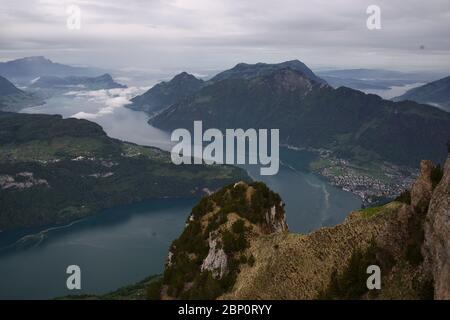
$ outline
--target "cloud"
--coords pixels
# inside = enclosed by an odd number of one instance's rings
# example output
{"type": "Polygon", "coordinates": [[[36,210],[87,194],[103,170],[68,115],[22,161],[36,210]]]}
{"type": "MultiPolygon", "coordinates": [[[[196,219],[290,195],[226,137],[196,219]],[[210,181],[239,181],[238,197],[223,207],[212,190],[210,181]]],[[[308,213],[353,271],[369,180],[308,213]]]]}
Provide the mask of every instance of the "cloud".
{"type": "Polygon", "coordinates": [[[122,88],[102,90],[82,91],[72,91],[65,93],[65,95],[86,98],[99,106],[98,110],[94,113],[82,111],[70,116],[75,118],[92,120],[115,112],[119,108],[131,103],[130,99],[140,93],[148,89],[148,87],[129,87],[127,88],[122,88]]]}
{"type": "Polygon", "coordinates": [[[89,62],[103,67],[188,68],[209,68],[222,69],[241,61],[254,62],[263,60],[270,62],[299,58],[314,66],[374,66],[422,68],[450,68],[450,39],[447,34],[450,29],[450,3],[446,0],[410,0],[406,2],[397,0],[377,0],[375,4],[382,8],[382,30],[370,31],[366,28],[366,9],[374,0],[248,0],[131,0],[125,1],[113,0],[105,1],[81,0],[62,1],[52,0],[38,1],[26,0],[18,2],[10,2],[0,8],[0,17],[2,24],[0,31],[0,53],[9,56],[40,52],[60,61],[82,63],[89,62]],[[80,31],[71,31],[66,28],[66,7],[70,4],[78,4],[82,11],[82,26],[80,31]],[[419,49],[422,44],[426,50],[419,49]]]}

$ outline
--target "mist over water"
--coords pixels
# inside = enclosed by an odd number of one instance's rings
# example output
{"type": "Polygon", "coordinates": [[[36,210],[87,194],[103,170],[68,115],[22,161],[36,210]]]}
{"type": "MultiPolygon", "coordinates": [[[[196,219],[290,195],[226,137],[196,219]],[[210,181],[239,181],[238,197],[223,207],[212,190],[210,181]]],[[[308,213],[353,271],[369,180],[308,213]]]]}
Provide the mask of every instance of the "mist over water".
{"type": "Polygon", "coordinates": [[[424,85],[426,83],[419,82],[418,83],[408,84],[407,84],[400,86],[393,86],[389,88],[391,89],[385,90],[377,90],[373,89],[369,90],[364,90],[364,92],[369,93],[376,94],[385,99],[391,99],[402,95],[407,92],[407,91],[420,86],[424,85]]]}
{"type": "Polygon", "coordinates": [[[90,91],[90,95],[84,92],[79,92],[69,95],[61,95],[55,96],[47,100],[46,104],[39,106],[25,109],[21,112],[30,113],[59,114],[66,118],[72,117],[89,120],[98,123],[110,137],[143,145],[154,146],[166,150],[170,150],[173,144],[168,133],[148,125],[148,115],[143,112],[133,111],[124,107],[128,103],[128,99],[142,92],[142,90],[116,89],[102,90],[90,91]]]}
{"type": "MultiPolygon", "coordinates": [[[[71,294],[96,293],[105,293],[139,281],[147,276],[162,272],[170,243],[179,235],[192,208],[199,199],[183,200],[161,200],[123,206],[105,210],[100,214],[82,220],[69,226],[59,227],[50,226],[46,228],[0,233],[0,274],[4,277],[0,283],[0,299],[15,298],[49,298],[71,294]],[[80,265],[82,274],[82,290],[75,292],[66,290],[66,267],[72,264],[80,265]]],[[[329,185],[326,181],[307,171],[307,165],[314,155],[305,151],[280,149],[281,164],[278,174],[271,176],[259,176],[259,166],[243,166],[253,179],[265,182],[270,188],[279,193],[285,203],[289,228],[292,232],[307,232],[321,227],[334,225],[343,221],[350,211],[360,208],[362,202],[354,195],[329,185]]],[[[170,150],[173,144],[169,134],[147,124],[148,117],[145,113],[133,111],[124,107],[132,96],[140,93],[142,89],[128,88],[75,93],[55,96],[49,99],[45,105],[24,110],[28,113],[60,114],[64,117],[84,118],[100,124],[109,136],[123,140],[170,150]]]]}

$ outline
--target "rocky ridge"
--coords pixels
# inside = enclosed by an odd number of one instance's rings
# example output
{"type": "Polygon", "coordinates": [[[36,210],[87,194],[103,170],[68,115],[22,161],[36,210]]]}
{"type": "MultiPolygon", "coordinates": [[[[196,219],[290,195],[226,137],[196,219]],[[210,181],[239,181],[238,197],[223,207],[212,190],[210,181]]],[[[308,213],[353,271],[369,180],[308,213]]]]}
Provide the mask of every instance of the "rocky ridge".
{"type": "Polygon", "coordinates": [[[192,212],[184,232],[172,245],[160,292],[162,298],[249,299],[450,299],[450,157],[443,170],[429,161],[422,161],[419,176],[411,188],[395,201],[380,207],[373,207],[351,213],[342,224],[329,228],[322,228],[309,234],[293,234],[288,231],[281,199],[261,183],[246,184],[240,183],[225,188],[203,199],[192,212]],[[369,291],[366,286],[368,265],[378,265],[381,269],[382,289],[369,291]]]}
{"type": "Polygon", "coordinates": [[[279,234],[289,231],[285,218],[284,205],[279,196],[270,190],[262,183],[251,183],[239,182],[224,188],[217,192],[203,199],[193,210],[187,221],[185,230],[179,238],[173,242],[168,256],[162,289],[162,298],[168,299],[175,298],[207,299],[216,298],[232,287],[240,268],[244,265],[252,265],[254,261],[251,251],[247,250],[250,239],[264,235],[279,234]]]}

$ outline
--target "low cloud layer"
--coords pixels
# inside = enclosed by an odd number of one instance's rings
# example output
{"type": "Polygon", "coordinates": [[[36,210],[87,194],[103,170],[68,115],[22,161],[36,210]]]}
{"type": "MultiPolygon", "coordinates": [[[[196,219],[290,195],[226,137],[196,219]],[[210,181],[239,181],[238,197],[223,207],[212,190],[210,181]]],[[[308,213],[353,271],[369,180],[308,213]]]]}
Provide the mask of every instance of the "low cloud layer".
{"type": "Polygon", "coordinates": [[[93,65],[110,68],[171,69],[201,72],[210,69],[218,70],[229,67],[239,62],[275,62],[292,59],[299,59],[314,67],[372,67],[411,70],[450,70],[450,4],[448,0],[405,0],[318,0],[314,1],[294,0],[253,0],[249,1],[233,0],[164,0],[93,1],[89,0],[70,1],[44,0],[38,1],[26,0],[21,1],[9,1],[0,8],[0,59],[8,59],[26,55],[45,55],[53,59],[68,63],[93,65]],[[370,31],[366,27],[366,8],[373,3],[381,8],[382,29],[370,31]],[[68,30],[66,26],[66,8],[73,3],[81,8],[81,30],[68,30]]]}
{"type": "Polygon", "coordinates": [[[88,99],[88,101],[92,102],[99,106],[98,110],[95,113],[82,111],[70,116],[75,118],[91,120],[114,113],[118,109],[131,103],[130,99],[138,94],[144,92],[146,88],[129,87],[124,89],[122,88],[102,90],[84,91],[72,91],[65,94],[66,95],[88,99]]]}

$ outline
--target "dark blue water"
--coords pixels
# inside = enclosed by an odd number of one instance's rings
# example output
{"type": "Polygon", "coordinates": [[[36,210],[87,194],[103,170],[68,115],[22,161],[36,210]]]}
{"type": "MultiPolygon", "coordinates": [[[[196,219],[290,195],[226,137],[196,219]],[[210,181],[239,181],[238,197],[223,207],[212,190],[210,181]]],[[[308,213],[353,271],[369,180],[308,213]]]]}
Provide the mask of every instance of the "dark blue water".
{"type": "Polygon", "coordinates": [[[24,238],[17,239],[17,234],[9,233],[1,236],[4,249],[0,251],[0,299],[23,298],[39,299],[71,294],[75,292],[66,289],[66,267],[73,264],[81,267],[82,290],[75,293],[103,293],[114,290],[124,285],[134,283],[150,275],[162,272],[169,245],[181,232],[191,207],[199,200],[192,199],[188,200],[158,200],[108,209],[98,215],[78,221],[67,226],[53,227],[34,233],[24,238]]]}

